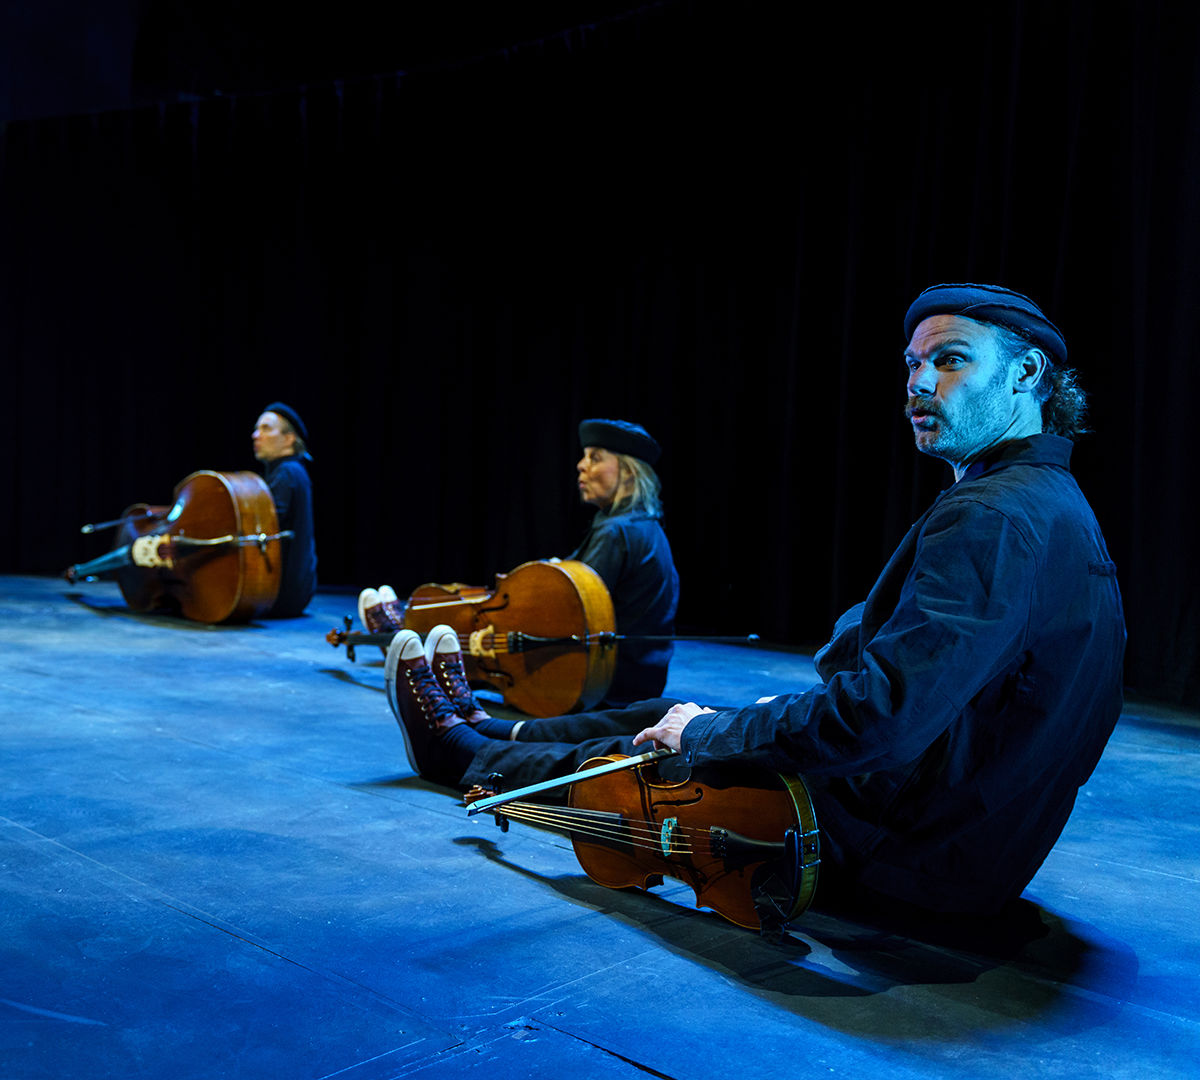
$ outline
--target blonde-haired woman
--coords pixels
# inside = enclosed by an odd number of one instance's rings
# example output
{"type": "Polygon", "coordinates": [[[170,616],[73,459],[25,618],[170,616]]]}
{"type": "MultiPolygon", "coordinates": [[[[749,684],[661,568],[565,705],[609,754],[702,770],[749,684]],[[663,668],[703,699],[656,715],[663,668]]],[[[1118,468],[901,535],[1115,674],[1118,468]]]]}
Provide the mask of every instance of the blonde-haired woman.
{"type": "MultiPolygon", "coordinates": [[[[577,482],[581,501],[597,509],[590,529],[577,549],[568,557],[589,564],[604,581],[613,600],[618,633],[632,637],[673,635],[680,581],[663,527],[659,480],[654,469],[662,449],[642,425],[622,420],[588,419],[578,426],[583,455],[577,464],[577,482]]],[[[620,644],[616,671],[604,704],[615,706],[662,695],[674,646],[669,642],[626,642],[620,644]]]]}

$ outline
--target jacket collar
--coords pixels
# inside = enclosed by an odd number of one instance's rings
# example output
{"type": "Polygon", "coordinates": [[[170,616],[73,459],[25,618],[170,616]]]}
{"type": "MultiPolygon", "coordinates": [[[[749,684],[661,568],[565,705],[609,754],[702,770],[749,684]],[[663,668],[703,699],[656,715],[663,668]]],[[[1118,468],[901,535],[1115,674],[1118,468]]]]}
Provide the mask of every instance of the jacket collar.
{"type": "Polygon", "coordinates": [[[1045,433],[1041,433],[1003,443],[994,450],[971,464],[957,483],[961,483],[984,476],[1013,464],[1044,465],[1058,466],[1068,470],[1073,444],[1071,440],[1061,436],[1045,433]]]}

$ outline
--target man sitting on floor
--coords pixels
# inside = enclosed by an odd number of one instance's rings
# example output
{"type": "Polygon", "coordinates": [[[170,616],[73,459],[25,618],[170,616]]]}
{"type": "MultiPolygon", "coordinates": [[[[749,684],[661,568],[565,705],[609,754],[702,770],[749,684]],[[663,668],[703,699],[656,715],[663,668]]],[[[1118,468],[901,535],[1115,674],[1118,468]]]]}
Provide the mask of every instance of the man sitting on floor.
{"type": "Polygon", "coordinates": [[[999,912],[1019,896],[1064,828],[1079,788],[1092,772],[1121,712],[1125,628],[1115,571],[1095,516],[1068,470],[1072,441],[1082,430],[1083,397],[1075,384],[1062,335],[1032,300],[1003,288],[971,284],[934,286],[919,295],[906,314],[907,411],[918,450],[949,462],[955,479],[903,539],[866,599],[841,617],[815,660],[822,686],[720,711],[662,698],[612,711],[514,723],[490,717],[471,698],[452,632],[402,633],[390,645],[386,667],[389,696],[415,770],[431,780],[468,787],[501,772],[509,789],[566,774],[588,758],[654,744],[676,750],[690,766],[738,761],[805,776],[822,834],[822,879],[818,894],[931,911],[982,914],[999,912]]]}

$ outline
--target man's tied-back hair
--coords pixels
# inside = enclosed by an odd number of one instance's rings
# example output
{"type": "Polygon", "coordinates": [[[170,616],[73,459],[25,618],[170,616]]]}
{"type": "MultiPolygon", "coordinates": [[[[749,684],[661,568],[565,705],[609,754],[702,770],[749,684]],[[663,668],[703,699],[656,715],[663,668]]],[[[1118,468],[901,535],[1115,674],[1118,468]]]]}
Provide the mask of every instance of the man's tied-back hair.
{"type": "MultiPolygon", "coordinates": [[[[1086,394],[1079,385],[1076,370],[1060,365],[1042,348],[1047,358],[1047,367],[1034,392],[1036,400],[1040,403],[1044,431],[1074,440],[1091,430],[1086,426],[1087,403],[1086,394]]],[[[981,319],[995,328],[999,338],[999,346],[1005,358],[1014,359],[1032,347],[1043,348],[1027,329],[981,319]]]]}

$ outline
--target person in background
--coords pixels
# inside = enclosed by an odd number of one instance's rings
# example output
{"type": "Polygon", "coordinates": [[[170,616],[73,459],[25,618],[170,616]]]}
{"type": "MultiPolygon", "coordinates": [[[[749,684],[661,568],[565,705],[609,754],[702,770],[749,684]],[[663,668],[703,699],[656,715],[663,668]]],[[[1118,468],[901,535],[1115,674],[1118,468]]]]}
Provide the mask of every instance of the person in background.
{"type": "Polygon", "coordinates": [[[280,530],[292,530],[293,536],[282,543],[282,572],[279,593],[267,617],[292,617],[302,614],[313,596],[316,586],[317,559],[314,530],[312,484],[304,463],[311,460],[307,447],[308,438],[307,429],[296,411],[282,402],[273,402],[266,407],[256,421],[252,436],[254,456],[263,466],[263,474],[274,501],[280,530]]]}
{"type": "MultiPolygon", "coordinates": [[[[617,634],[629,637],[669,637],[674,634],[674,622],[679,596],[679,578],[662,522],[661,485],[654,468],[661,455],[661,445],[639,424],[621,420],[589,419],[578,425],[583,453],[575,468],[580,501],[597,511],[582,542],[567,558],[589,564],[603,580],[613,602],[617,634]]],[[[673,649],[672,641],[620,641],[613,679],[600,707],[619,706],[660,695],[664,690],[673,649]]],[[[403,627],[404,606],[390,585],[359,593],[359,618],[369,632],[395,632],[403,627]]]]}

